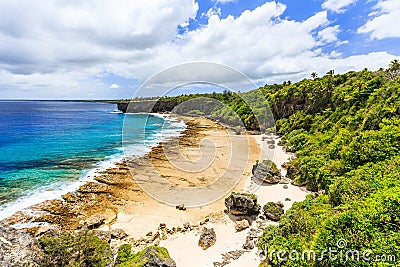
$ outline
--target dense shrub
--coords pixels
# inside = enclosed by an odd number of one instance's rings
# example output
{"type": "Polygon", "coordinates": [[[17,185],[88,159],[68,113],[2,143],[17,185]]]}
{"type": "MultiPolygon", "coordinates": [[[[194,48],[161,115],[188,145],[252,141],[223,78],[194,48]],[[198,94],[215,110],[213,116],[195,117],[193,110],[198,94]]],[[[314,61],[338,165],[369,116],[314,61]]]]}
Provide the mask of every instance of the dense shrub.
{"type": "MultiPolygon", "coordinates": [[[[259,246],[268,251],[297,251],[312,250],[318,255],[330,248],[345,252],[349,251],[370,252],[369,257],[373,260],[380,256],[387,256],[385,261],[374,262],[363,259],[340,257],[334,260],[325,257],[321,259],[288,259],[283,261],[274,254],[263,262],[261,266],[397,266],[400,262],[400,94],[399,78],[387,79],[387,72],[383,71],[372,72],[364,70],[335,76],[327,75],[318,80],[307,82],[314,84],[313,88],[318,88],[316,95],[301,93],[308,98],[302,101],[311,105],[305,105],[301,112],[295,112],[277,122],[277,129],[284,135],[282,140],[295,151],[298,157],[288,165],[295,169],[293,178],[300,183],[306,183],[308,188],[315,191],[324,189],[326,194],[321,195],[313,194],[301,203],[297,203],[281,217],[279,226],[268,226],[259,241],[259,246]],[[329,104],[319,102],[314,99],[323,90],[324,85],[329,93],[329,104]],[[345,246],[339,248],[337,243],[345,239],[345,246]],[[333,83],[328,82],[333,78],[333,83]]],[[[274,94],[274,99],[278,96],[288,96],[288,91],[283,88],[274,94]]],[[[308,87],[303,86],[305,81],[290,85],[301,91],[308,87]]],[[[284,97],[279,97],[279,102],[285,102],[284,97]]]]}
{"type": "Polygon", "coordinates": [[[82,230],[76,233],[63,232],[59,235],[53,236],[45,236],[40,239],[39,243],[45,255],[45,261],[42,266],[105,266],[112,261],[111,250],[108,243],[101,239],[91,232],[82,230]]]}

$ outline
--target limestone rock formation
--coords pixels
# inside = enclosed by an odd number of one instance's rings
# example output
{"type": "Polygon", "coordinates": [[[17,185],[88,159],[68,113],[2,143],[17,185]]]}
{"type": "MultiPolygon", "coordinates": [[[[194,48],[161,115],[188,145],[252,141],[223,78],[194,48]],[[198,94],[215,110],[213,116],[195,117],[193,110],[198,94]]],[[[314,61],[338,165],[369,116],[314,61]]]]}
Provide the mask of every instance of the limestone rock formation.
{"type": "Polygon", "coordinates": [[[271,220],[275,221],[279,221],[281,217],[284,213],[284,211],[282,208],[283,204],[281,203],[268,202],[268,203],[264,205],[263,210],[265,216],[271,220]]]}
{"type": "Polygon", "coordinates": [[[116,260],[115,266],[132,266],[155,267],[176,267],[176,263],[170,256],[166,248],[155,246],[150,246],[141,251],[134,255],[131,250],[131,245],[125,244],[120,246],[116,260]]]}
{"type": "Polygon", "coordinates": [[[0,223],[0,266],[39,266],[42,256],[42,254],[38,245],[34,238],[32,237],[23,230],[15,229],[0,223]]]}
{"type": "Polygon", "coordinates": [[[118,239],[122,239],[128,236],[125,231],[124,231],[121,229],[114,229],[110,231],[111,234],[111,238],[118,239]]]}
{"type": "Polygon", "coordinates": [[[246,219],[241,219],[243,220],[236,221],[235,230],[239,232],[240,231],[241,231],[250,227],[249,221],[246,219]]]}
{"type": "Polygon", "coordinates": [[[87,227],[88,229],[92,229],[97,228],[103,224],[106,219],[104,215],[96,214],[89,217],[89,218],[82,222],[80,222],[80,226],[83,227],[87,227]]]}
{"type": "Polygon", "coordinates": [[[198,242],[198,245],[204,250],[208,249],[210,247],[215,244],[216,240],[216,234],[213,228],[203,228],[200,238],[198,242]]]}
{"type": "Polygon", "coordinates": [[[279,169],[277,167],[271,160],[265,160],[260,163],[259,162],[254,172],[253,175],[257,179],[270,184],[275,184],[279,183],[282,179],[282,176],[279,169]]]}
{"type": "Polygon", "coordinates": [[[260,206],[257,202],[257,197],[253,194],[238,193],[232,192],[230,196],[229,197],[225,199],[225,205],[229,213],[235,215],[249,215],[258,214],[260,210],[260,206]]]}

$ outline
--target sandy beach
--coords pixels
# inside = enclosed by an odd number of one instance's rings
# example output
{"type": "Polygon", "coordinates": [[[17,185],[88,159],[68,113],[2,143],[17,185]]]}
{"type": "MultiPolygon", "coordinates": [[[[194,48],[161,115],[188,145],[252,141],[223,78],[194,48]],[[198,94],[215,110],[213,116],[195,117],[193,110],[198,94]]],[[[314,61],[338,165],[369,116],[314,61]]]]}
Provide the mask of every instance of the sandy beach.
{"type": "Polygon", "coordinates": [[[124,240],[112,241],[113,249],[125,242],[133,243],[133,250],[138,251],[151,244],[166,247],[178,266],[259,266],[258,247],[243,249],[248,236],[257,237],[262,234],[262,228],[275,222],[249,218],[250,227],[240,232],[235,231],[236,220],[243,219],[225,213],[224,199],[232,191],[254,193],[258,198],[258,203],[262,206],[269,201],[284,203],[284,210],[288,210],[295,201],[302,201],[308,193],[304,189],[289,184],[261,185],[252,179],[252,168],[257,160],[272,159],[284,175],[281,165],[294,155],[284,152],[282,147],[277,145],[279,139],[272,135],[265,136],[244,134],[238,136],[232,131],[211,120],[199,117],[191,118],[183,118],[188,127],[179,138],[164,141],[143,157],[118,163],[115,168],[108,169],[97,174],[93,182],[88,182],[76,191],[64,195],[61,200],[50,200],[31,207],[30,212],[18,212],[4,221],[8,224],[42,222],[51,224],[45,226],[33,227],[29,231],[35,235],[55,226],[70,230],[79,228],[82,223],[93,215],[101,215],[105,220],[98,229],[107,231],[121,229],[129,235],[124,240]],[[204,251],[197,245],[202,227],[214,228],[217,238],[216,244],[204,251]],[[176,209],[175,204],[185,204],[186,210],[176,209]]]}
{"type": "MultiPolygon", "coordinates": [[[[166,247],[170,253],[171,257],[175,260],[178,266],[247,266],[258,266],[260,262],[259,250],[256,246],[252,249],[243,249],[243,246],[246,242],[246,238],[254,233],[258,236],[262,234],[261,229],[270,224],[276,224],[276,222],[269,221],[249,220],[251,223],[250,228],[239,232],[235,232],[235,220],[240,220],[240,217],[236,218],[222,213],[221,215],[208,223],[204,226],[214,228],[217,238],[215,245],[206,250],[202,250],[197,244],[200,234],[200,230],[177,234],[160,243],[160,246],[166,247]]],[[[245,185],[244,192],[251,192],[256,195],[261,206],[270,201],[275,202],[281,201],[284,205],[284,210],[289,209],[295,201],[303,201],[308,193],[305,189],[290,184],[286,184],[287,188],[285,189],[283,184],[253,186],[253,182],[250,175],[245,178],[245,185]]],[[[260,160],[272,159],[284,175],[285,171],[281,165],[288,160],[294,155],[284,151],[282,146],[274,146],[272,150],[266,140],[273,140],[276,145],[280,141],[279,137],[274,136],[251,135],[263,151],[260,160]]]]}

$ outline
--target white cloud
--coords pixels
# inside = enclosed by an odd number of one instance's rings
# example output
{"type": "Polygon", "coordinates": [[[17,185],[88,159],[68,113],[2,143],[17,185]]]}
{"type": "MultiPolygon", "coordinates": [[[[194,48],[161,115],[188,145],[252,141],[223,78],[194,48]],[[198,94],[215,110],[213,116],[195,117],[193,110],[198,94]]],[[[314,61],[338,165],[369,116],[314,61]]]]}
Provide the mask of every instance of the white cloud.
{"type": "Polygon", "coordinates": [[[358,29],[358,33],[370,33],[371,39],[381,39],[395,37],[400,37],[400,27],[398,27],[398,23],[400,15],[400,1],[394,0],[381,0],[375,7],[375,11],[370,14],[371,19],[365,24],[358,29]]]}
{"type": "Polygon", "coordinates": [[[215,0],[215,2],[219,3],[224,4],[232,2],[236,2],[238,0],[215,0]]]}
{"type": "Polygon", "coordinates": [[[210,8],[207,12],[203,13],[202,12],[202,17],[206,17],[209,18],[214,15],[221,16],[221,12],[222,12],[221,8],[214,7],[210,8]]]}
{"type": "Polygon", "coordinates": [[[69,69],[76,67],[80,68],[87,64],[91,66],[127,58],[127,54],[134,54],[133,59],[139,50],[140,58],[146,50],[171,41],[176,37],[178,25],[184,24],[197,15],[198,4],[192,0],[153,0],[148,2],[127,0],[115,1],[99,1],[95,0],[83,1],[56,1],[46,0],[34,3],[28,0],[23,0],[16,3],[4,1],[0,1],[0,9],[3,13],[0,17],[0,61],[1,67],[14,73],[51,72],[63,67],[69,69]]]}
{"type": "Polygon", "coordinates": [[[357,2],[357,0],[327,0],[322,4],[322,8],[329,10],[336,13],[343,13],[345,12],[347,7],[357,2]]]}
{"type": "MultiPolygon", "coordinates": [[[[168,67],[186,62],[197,61],[209,61],[226,64],[243,72],[255,80],[269,83],[302,79],[314,71],[323,74],[334,68],[337,72],[360,69],[367,67],[372,69],[384,66],[395,57],[384,52],[343,58],[340,53],[334,51],[324,52],[323,46],[330,43],[337,45],[343,42],[338,36],[340,28],[328,20],[327,11],[322,11],[303,21],[290,20],[282,17],[287,6],[274,2],[268,2],[253,10],[247,10],[237,17],[229,16],[221,18],[218,11],[210,12],[207,24],[195,30],[186,29],[181,35],[177,33],[177,25],[185,25],[198,14],[198,4],[192,0],[154,0],[148,2],[124,0],[127,2],[101,1],[62,1],[42,0],[40,4],[25,0],[24,5],[10,4],[6,1],[0,1],[0,9],[2,13],[0,20],[0,98],[120,98],[122,93],[131,95],[134,93],[111,85],[113,81],[103,79],[108,75],[115,75],[141,83],[154,74],[168,67]]],[[[232,77],[219,72],[221,82],[232,82],[232,77]]],[[[175,77],[188,74],[180,71],[175,77]]],[[[149,95],[156,94],[152,90],[149,95]]]]}
{"type": "Polygon", "coordinates": [[[109,88],[113,89],[117,89],[121,87],[117,84],[112,84],[112,86],[111,84],[109,88]]]}
{"type": "Polygon", "coordinates": [[[337,35],[338,35],[340,31],[339,29],[339,25],[334,25],[336,26],[328,27],[318,32],[318,36],[321,42],[324,43],[336,42],[338,39],[337,35]]]}

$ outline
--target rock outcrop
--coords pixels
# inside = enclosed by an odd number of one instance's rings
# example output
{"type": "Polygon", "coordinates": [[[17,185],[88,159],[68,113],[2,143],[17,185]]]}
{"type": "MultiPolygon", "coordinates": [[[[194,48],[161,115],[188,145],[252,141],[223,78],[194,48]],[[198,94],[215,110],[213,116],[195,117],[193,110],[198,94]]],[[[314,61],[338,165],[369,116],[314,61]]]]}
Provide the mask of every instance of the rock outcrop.
{"type": "Polygon", "coordinates": [[[105,220],[106,219],[104,215],[96,214],[89,217],[89,218],[84,221],[80,222],[80,226],[83,227],[87,227],[88,229],[92,229],[97,228],[103,224],[105,220]]]}
{"type": "Polygon", "coordinates": [[[111,238],[116,239],[123,239],[128,236],[126,232],[121,229],[114,229],[110,231],[111,235],[111,238]]]}
{"type": "Polygon", "coordinates": [[[257,164],[256,168],[254,169],[253,176],[257,179],[262,181],[263,182],[271,184],[276,184],[280,182],[281,182],[282,178],[280,171],[275,164],[270,160],[265,160],[257,164]]]}
{"type": "Polygon", "coordinates": [[[293,163],[293,162],[290,161],[285,163],[281,166],[287,170],[286,175],[286,177],[292,180],[294,180],[298,174],[299,172],[296,167],[293,163]]]}
{"type": "Polygon", "coordinates": [[[232,192],[230,196],[229,197],[225,199],[225,205],[229,213],[233,215],[251,215],[258,214],[260,210],[260,206],[257,202],[257,197],[253,194],[238,193],[232,192]]]}
{"type": "Polygon", "coordinates": [[[246,219],[241,219],[243,220],[236,221],[235,230],[239,232],[240,231],[241,231],[250,227],[249,221],[246,219]]]}
{"type": "Polygon", "coordinates": [[[170,257],[168,252],[167,249],[160,247],[156,247],[152,246],[147,248],[142,252],[143,256],[141,256],[137,266],[152,267],[176,267],[176,264],[174,260],[170,257]],[[139,264],[144,264],[142,265],[139,264]]]}
{"type": "Polygon", "coordinates": [[[280,203],[268,202],[268,203],[264,205],[263,210],[265,216],[271,220],[275,221],[279,221],[281,217],[284,214],[283,205],[284,204],[280,203]]]}
{"type": "Polygon", "coordinates": [[[155,267],[176,267],[176,263],[170,256],[166,248],[156,246],[152,246],[148,247],[134,255],[131,251],[131,245],[125,244],[120,247],[118,251],[118,255],[116,261],[115,266],[132,266],[155,267]]]}
{"type": "Polygon", "coordinates": [[[0,266],[39,266],[42,258],[42,254],[38,245],[34,238],[32,237],[23,230],[16,229],[0,224],[0,266]]]}
{"type": "Polygon", "coordinates": [[[216,234],[213,228],[203,228],[199,239],[198,244],[203,250],[205,250],[214,245],[216,241],[216,234]]]}

